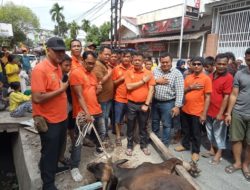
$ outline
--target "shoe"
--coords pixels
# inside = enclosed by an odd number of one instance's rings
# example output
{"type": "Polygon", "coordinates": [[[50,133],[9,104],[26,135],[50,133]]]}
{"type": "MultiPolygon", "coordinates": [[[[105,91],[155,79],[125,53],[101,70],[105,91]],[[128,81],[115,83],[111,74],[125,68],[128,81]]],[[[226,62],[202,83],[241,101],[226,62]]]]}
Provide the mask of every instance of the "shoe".
{"type": "Polygon", "coordinates": [[[73,179],[75,182],[79,182],[82,181],[83,178],[81,174],[80,173],[79,169],[78,168],[74,168],[70,171],[71,173],[71,175],[73,179]]]}
{"type": "Polygon", "coordinates": [[[174,150],[178,152],[181,152],[187,150],[184,146],[180,145],[174,148],[174,150]]]}
{"type": "Polygon", "coordinates": [[[192,156],[192,161],[197,162],[199,159],[199,154],[195,153],[193,153],[192,156]]]}
{"type": "Polygon", "coordinates": [[[95,147],[95,145],[90,139],[86,138],[84,138],[83,141],[83,146],[91,147],[95,147]]]}
{"type": "Polygon", "coordinates": [[[104,154],[103,149],[100,147],[96,148],[96,151],[94,153],[94,155],[98,157],[102,157],[104,154]]]}
{"type": "Polygon", "coordinates": [[[60,166],[62,167],[57,167],[56,171],[56,175],[60,174],[70,169],[70,167],[68,166],[60,166]]]}

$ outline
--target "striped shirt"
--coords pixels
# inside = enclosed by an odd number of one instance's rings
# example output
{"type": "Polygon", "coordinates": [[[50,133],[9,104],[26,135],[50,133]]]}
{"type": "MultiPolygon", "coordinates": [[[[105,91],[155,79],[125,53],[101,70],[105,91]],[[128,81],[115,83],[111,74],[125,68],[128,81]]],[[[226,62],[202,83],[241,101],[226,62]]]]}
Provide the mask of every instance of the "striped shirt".
{"type": "Polygon", "coordinates": [[[181,107],[183,103],[184,87],[184,80],[182,75],[180,71],[175,68],[172,67],[169,72],[163,72],[161,68],[158,67],[154,69],[153,73],[155,80],[156,80],[162,77],[166,78],[170,81],[169,82],[168,84],[156,84],[155,89],[154,99],[161,101],[165,101],[175,99],[175,106],[177,107],[181,107]]]}

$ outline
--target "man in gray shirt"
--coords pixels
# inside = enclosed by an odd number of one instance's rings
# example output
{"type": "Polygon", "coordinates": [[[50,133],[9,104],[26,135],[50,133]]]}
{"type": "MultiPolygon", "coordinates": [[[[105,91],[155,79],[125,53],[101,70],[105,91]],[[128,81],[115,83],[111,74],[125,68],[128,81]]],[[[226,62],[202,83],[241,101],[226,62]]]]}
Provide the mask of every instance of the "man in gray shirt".
{"type": "Polygon", "coordinates": [[[226,167],[225,171],[230,174],[240,169],[241,169],[246,180],[250,182],[250,171],[249,167],[250,163],[250,100],[249,102],[250,93],[250,48],[248,48],[245,53],[245,60],[247,67],[237,72],[234,79],[234,84],[232,94],[231,92],[228,108],[225,114],[226,116],[225,121],[227,125],[231,124],[230,129],[230,138],[232,142],[232,147],[235,163],[226,167]],[[247,144],[245,151],[244,162],[241,161],[241,156],[244,139],[246,140],[247,144]]]}
{"type": "Polygon", "coordinates": [[[184,90],[184,80],[182,75],[180,71],[172,67],[172,57],[167,53],[160,57],[161,66],[154,69],[153,74],[156,82],[154,98],[152,104],[152,129],[155,134],[159,137],[160,125],[161,120],[163,127],[162,142],[167,146],[169,145],[169,140],[173,117],[178,116],[180,112],[180,108],[182,105],[184,90]]]}

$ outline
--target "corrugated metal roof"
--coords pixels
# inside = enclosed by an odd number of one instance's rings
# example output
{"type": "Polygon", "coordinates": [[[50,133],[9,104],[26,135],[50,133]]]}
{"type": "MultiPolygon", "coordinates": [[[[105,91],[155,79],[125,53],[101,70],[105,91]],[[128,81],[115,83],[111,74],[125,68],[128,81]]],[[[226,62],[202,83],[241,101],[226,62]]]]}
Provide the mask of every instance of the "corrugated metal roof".
{"type": "MultiPolygon", "coordinates": [[[[134,44],[148,42],[166,41],[180,40],[180,35],[173,35],[171,36],[160,37],[148,38],[141,38],[130,40],[121,40],[121,44],[134,44]]],[[[183,40],[194,40],[199,38],[203,36],[208,31],[204,31],[200,32],[195,32],[188,34],[184,34],[183,36],[183,40]]],[[[108,44],[110,44],[110,41],[107,41],[102,43],[103,45],[108,44]]]]}

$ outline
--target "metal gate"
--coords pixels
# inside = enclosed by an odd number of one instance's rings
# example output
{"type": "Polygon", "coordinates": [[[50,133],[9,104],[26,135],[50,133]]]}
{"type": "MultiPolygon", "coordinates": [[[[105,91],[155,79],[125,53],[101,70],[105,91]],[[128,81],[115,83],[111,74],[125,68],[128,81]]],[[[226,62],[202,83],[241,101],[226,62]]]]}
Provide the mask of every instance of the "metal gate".
{"type": "Polygon", "coordinates": [[[217,7],[214,7],[213,16],[212,32],[218,34],[219,38],[218,43],[218,47],[217,49],[218,53],[229,52],[229,51],[234,53],[236,57],[244,57],[245,50],[250,47],[250,0],[244,0],[240,1],[236,1],[231,3],[225,3],[217,7]]]}

